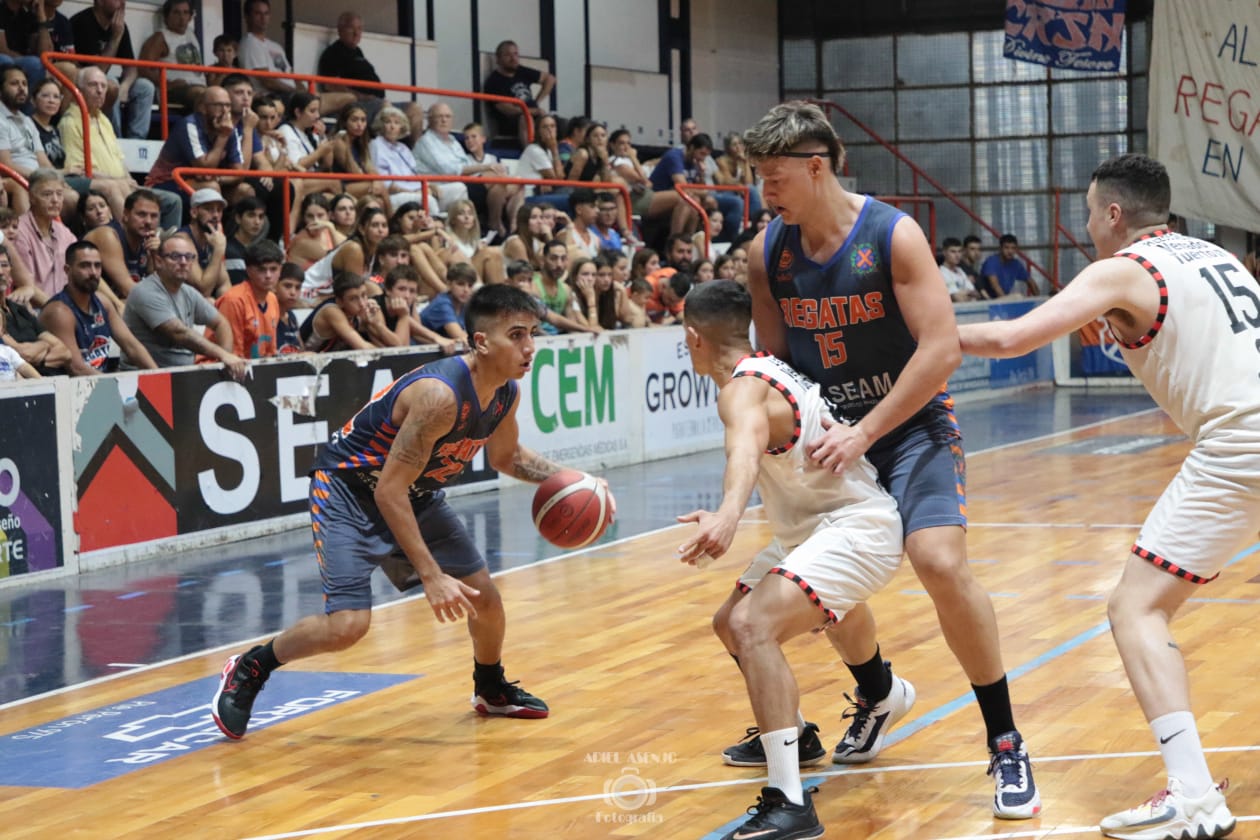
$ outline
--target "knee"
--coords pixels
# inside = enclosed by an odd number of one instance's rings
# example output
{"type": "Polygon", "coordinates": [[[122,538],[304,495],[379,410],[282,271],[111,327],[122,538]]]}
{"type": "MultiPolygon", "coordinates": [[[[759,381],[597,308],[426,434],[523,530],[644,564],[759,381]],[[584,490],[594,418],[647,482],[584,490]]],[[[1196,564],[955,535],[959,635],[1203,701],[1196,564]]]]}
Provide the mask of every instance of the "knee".
{"type": "Polygon", "coordinates": [[[144,98],[152,99],[156,93],[156,88],[152,81],[143,77],[137,77],[132,85],[130,99],[133,101],[144,98]]]}
{"type": "Polygon", "coordinates": [[[758,645],[765,643],[769,636],[768,629],[763,621],[751,610],[744,608],[745,602],[741,602],[731,613],[729,617],[729,636],[734,652],[738,655],[758,645]]]}
{"type": "Polygon", "coordinates": [[[331,616],[328,644],[331,650],[343,650],[349,648],[363,638],[370,627],[371,617],[370,610],[354,610],[341,613],[336,613],[331,616]]]}
{"type": "Polygon", "coordinates": [[[949,589],[960,588],[973,578],[966,562],[965,554],[951,551],[934,551],[911,554],[911,563],[916,574],[929,592],[939,589],[949,589]]]}
{"type": "Polygon", "coordinates": [[[503,603],[499,590],[492,583],[488,585],[474,585],[479,590],[479,594],[470,598],[473,605],[479,615],[485,614],[498,615],[503,614],[503,603]]]}

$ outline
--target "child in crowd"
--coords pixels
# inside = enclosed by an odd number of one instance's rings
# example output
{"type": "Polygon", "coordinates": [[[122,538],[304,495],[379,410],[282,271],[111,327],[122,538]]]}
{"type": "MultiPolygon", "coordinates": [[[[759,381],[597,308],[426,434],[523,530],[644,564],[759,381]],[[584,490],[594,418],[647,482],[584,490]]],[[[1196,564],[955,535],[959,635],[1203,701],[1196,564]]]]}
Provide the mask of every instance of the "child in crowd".
{"type": "Polygon", "coordinates": [[[275,292],[279,308],[279,320],[277,328],[276,345],[277,355],[302,352],[304,348],[299,332],[299,325],[293,310],[299,306],[301,286],[304,278],[304,269],[295,262],[287,262],[282,265],[281,273],[275,292]]]}

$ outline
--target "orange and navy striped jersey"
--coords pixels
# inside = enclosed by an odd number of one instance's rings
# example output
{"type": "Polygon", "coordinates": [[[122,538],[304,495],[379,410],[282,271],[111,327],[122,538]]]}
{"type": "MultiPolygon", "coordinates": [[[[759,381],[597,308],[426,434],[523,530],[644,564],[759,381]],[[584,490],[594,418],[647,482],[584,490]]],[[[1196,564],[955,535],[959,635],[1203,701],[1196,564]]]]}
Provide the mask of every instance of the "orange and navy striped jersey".
{"type": "Polygon", "coordinates": [[[430,362],[405,374],[379,393],[337,431],[317,458],[311,470],[333,471],[373,489],[398,430],[391,421],[396,400],[402,391],[419,380],[428,378],[440,380],[451,388],[458,402],[458,412],[455,426],[434,444],[430,458],[411,488],[411,495],[416,496],[443,488],[463,472],[513,406],[518,396],[518,384],[510,380],[496,391],[489,405],[482,410],[467,365],[462,357],[454,356],[430,362]]]}

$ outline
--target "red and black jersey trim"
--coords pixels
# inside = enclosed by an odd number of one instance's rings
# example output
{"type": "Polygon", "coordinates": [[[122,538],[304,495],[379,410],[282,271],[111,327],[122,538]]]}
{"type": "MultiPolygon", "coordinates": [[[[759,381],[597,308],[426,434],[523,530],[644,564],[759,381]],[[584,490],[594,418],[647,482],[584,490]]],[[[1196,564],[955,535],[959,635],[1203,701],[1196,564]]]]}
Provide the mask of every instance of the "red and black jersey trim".
{"type": "Polygon", "coordinates": [[[1163,274],[1147,258],[1139,254],[1125,252],[1119,255],[1135,261],[1154,278],[1157,285],[1160,297],[1159,305],[1154,323],[1147,333],[1133,343],[1119,341],[1120,345],[1126,349],[1138,349],[1150,343],[1160,331],[1166,318],[1169,304],[1167,285],[1163,274]]]}
{"type": "MultiPolygon", "coordinates": [[[[787,385],[761,370],[747,370],[735,373],[732,379],[747,376],[753,376],[766,382],[776,389],[787,401],[792,406],[794,423],[792,438],[786,445],[765,450],[766,454],[777,455],[790,451],[798,442],[801,436],[802,428],[801,408],[795,396],[787,385]]],[[[764,352],[758,352],[744,358],[770,358],[771,354],[764,352]]]]}
{"type": "Polygon", "coordinates": [[[1188,571],[1155,553],[1142,548],[1135,543],[1131,549],[1132,553],[1142,559],[1152,563],[1161,569],[1169,572],[1194,584],[1204,584],[1209,583],[1219,577],[1219,572],[1211,577],[1205,578],[1188,571]]]}
{"type": "Polygon", "coordinates": [[[776,566],[770,570],[767,574],[777,574],[794,583],[802,590],[812,603],[824,613],[828,623],[835,623],[839,621],[839,617],[831,610],[825,606],[809,584],[793,572],[776,566]]]}

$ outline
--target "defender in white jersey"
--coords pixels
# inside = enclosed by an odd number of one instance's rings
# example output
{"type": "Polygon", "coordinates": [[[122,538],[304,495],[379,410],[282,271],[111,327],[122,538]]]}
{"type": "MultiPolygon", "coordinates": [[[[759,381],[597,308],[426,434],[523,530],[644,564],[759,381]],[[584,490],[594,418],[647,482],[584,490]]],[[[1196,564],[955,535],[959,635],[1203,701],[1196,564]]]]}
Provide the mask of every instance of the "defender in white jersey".
{"type": "Polygon", "coordinates": [[[1190,706],[1187,670],[1168,626],[1170,617],[1201,585],[1213,581],[1229,558],[1253,542],[1260,527],[1260,285],[1232,255],[1211,243],[1167,231],[1171,186],[1164,166],[1145,155],[1127,154],[1106,162],[1095,171],[1087,195],[1089,233],[1100,257],[1051,300],[1017,320],[960,326],[962,351],[991,358],[1020,356],[1101,316],[1108,320],[1132,372],[1195,445],[1143,525],[1107,607],[1113,634],[1132,687],[1161,750],[1169,779],[1165,789],[1140,806],[1105,817],[1100,826],[1104,835],[1132,840],[1225,837],[1236,824],[1207,766],[1190,706]]]}
{"type": "Polygon", "coordinates": [[[769,778],[751,818],[727,837],[798,838],[822,836],[823,830],[800,778],[799,763],[826,756],[814,725],[805,723],[798,710],[799,691],[779,644],[791,637],[823,628],[843,639],[843,650],[859,651],[876,666],[870,679],[894,685],[883,690],[890,714],[901,717],[914,701],[913,687],[890,673],[878,655],[874,621],[865,600],[892,580],[903,552],[901,520],[894,499],[878,484],[876,470],[862,457],[839,476],[810,462],[807,445],[835,421],[818,385],[769,354],[754,354],[748,339],[752,300],[744,287],[732,281],[713,281],[695,287],[688,295],[684,314],[687,344],[696,372],[712,377],[719,387],[718,410],[726,429],[726,464],[722,502],[717,512],[695,511],[678,519],[699,524],[698,531],[679,548],[681,561],[692,564],[726,554],[755,485],[760,492],[775,538],[756,557],[714,619],[714,628],[743,671],[758,728],[752,745],[738,745],[724,753],[728,764],[767,764],[769,778]],[[732,760],[732,754],[756,753],[756,760],[732,760]]]}

